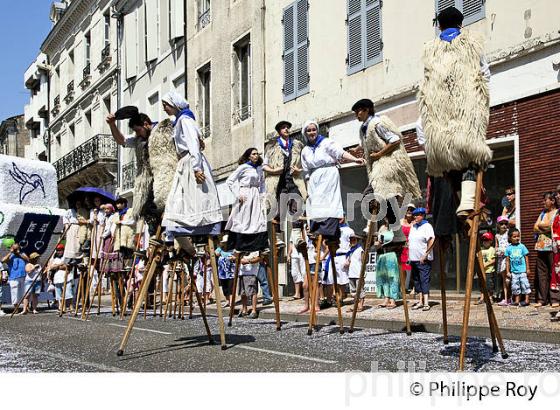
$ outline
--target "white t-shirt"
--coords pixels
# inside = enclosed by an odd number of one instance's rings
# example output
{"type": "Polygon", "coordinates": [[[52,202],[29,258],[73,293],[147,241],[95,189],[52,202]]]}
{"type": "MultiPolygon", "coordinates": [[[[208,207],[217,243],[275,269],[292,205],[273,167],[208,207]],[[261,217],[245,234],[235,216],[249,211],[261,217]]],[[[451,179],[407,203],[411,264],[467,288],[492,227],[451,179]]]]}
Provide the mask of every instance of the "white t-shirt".
{"type": "MultiPolygon", "coordinates": [[[[426,252],[429,240],[435,238],[433,228],[430,223],[426,222],[422,226],[418,227],[415,223],[411,227],[408,239],[409,249],[409,261],[418,262],[426,252]]],[[[429,254],[427,259],[430,261],[433,261],[433,249],[429,254]]]]}
{"type": "Polygon", "coordinates": [[[362,264],[363,252],[363,247],[360,247],[355,250],[350,257],[350,263],[349,268],[348,277],[353,279],[357,279],[360,277],[360,273],[362,264]]]}
{"type": "MultiPolygon", "coordinates": [[[[240,264],[239,271],[239,276],[255,276],[257,275],[260,263],[254,263],[252,264],[240,264]]],[[[256,252],[252,252],[246,256],[244,258],[251,259],[255,258],[259,256],[259,252],[257,250],[256,252]]]]}
{"type": "MultiPolygon", "coordinates": [[[[53,283],[56,284],[63,284],[66,271],[63,269],[59,269],[54,275],[53,279],[53,283]]],[[[52,260],[52,264],[55,265],[63,264],[65,259],[61,258],[55,257],[52,260]]],[[[71,279],[71,275],[68,275],[67,282],[71,279]]]]}

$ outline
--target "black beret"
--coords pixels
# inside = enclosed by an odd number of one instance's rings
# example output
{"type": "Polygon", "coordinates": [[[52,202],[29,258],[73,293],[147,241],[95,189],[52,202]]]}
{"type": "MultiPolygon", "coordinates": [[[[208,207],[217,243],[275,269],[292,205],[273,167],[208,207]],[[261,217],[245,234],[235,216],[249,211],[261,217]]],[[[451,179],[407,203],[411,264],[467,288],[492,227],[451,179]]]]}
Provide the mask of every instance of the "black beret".
{"type": "Polygon", "coordinates": [[[292,127],[292,124],[288,121],[283,120],[279,122],[275,125],[275,130],[278,132],[280,132],[280,129],[287,125],[289,129],[290,128],[292,127]]]}
{"type": "Polygon", "coordinates": [[[362,99],[358,101],[352,106],[352,111],[356,111],[360,109],[366,109],[371,110],[369,109],[374,109],[374,102],[369,99],[362,99]]]}
{"type": "Polygon", "coordinates": [[[117,110],[114,115],[117,120],[131,119],[139,115],[139,110],[137,107],[133,106],[126,106],[117,110]]]}
{"type": "Polygon", "coordinates": [[[448,28],[459,27],[463,23],[464,17],[462,13],[457,8],[453,7],[448,7],[440,12],[437,17],[438,22],[444,29],[448,28]]]}

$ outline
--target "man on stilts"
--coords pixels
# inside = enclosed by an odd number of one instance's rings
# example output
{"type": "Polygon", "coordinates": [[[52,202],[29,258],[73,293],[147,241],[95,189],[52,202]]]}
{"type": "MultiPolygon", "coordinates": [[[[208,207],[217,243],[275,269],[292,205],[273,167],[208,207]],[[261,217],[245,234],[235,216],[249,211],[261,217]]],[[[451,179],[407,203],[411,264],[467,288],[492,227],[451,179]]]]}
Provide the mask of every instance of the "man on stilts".
{"type": "MultiPolygon", "coordinates": [[[[481,260],[475,256],[478,251],[478,227],[481,213],[482,183],[483,174],[492,158],[492,153],[486,142],[487,129],[489,118],[489,92],[488,83],[490,75],[484,55],[482,42],[469,33],[462,31],[463,14],[453,6],[441,11],[436,18],[441,32],[440,37],[426,43],[423,56],[424,78],[418,94],[421,116],[417,129],[419,139],[425,138],[425,150],[427,158],[427,173],[433,177],[432,196],[436,199],[434,216],[436,228],[441,220],[455,220],[447,211],[452,208],[454,192],[457,186],[461,184],[461,199],[455,214],[465,221],[470,230],[469,259],[467,273],[465,303],[459,368],[463,371],[470,307],[470,298],[475,267],[481,260]]],[[[485,295],[488,316],[494,351],[498,351],[497,339],[504,357],[506,356],[501,337],[488,295],[485,295]]],[[[482,292],[487,294],[484,269],[478,266],[482,292]]],[[[447,322],[444,314],[444,327],[447,322]]]]}

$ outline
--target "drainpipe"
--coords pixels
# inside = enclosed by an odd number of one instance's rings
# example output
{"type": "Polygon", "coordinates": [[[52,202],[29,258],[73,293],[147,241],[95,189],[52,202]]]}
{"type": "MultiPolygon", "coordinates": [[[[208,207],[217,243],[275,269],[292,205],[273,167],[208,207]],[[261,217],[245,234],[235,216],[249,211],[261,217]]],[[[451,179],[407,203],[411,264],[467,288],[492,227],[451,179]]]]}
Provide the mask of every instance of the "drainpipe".
{"type": "MultiPolygon", "coordinates": [[[[49,69],[47,72],[47,119],[46,117],[47,123],[46,129],[47,135],[47,162],[51,163],[51,130],[50,123],[51,105],[50,101],[51,83],[51,75],[52,71],[49,69]]],[[[46,54],[47,60],[47,66],[50,67],[50,57],[46,54]]]]}
{"type": "MultiPolygon", "coordinates": [[[[121,107],[122,101],[122,49],[121,45],[123,38],[123,13],[116,10],[116,6],[114,6],[114,12],[111,17],[116,18],[117,26],[117,37],[116,41],[117,47],[117,102],[115,111],[121,107]]],[[[120,192],[122,177],[121,173],[122,171],[122,148],[117,144],[117,178],[116,189],[120,192]]]]}
{"type": "Polygon", "coordinates": [[[188,9],[187,0],[184,0],[184,75],[185,79],[184,84],[184,95],[186,100],[187,98],[188,88],[187,83],[188,85],[188,79],[187,75],[188,71],[187,48],[188,50],[187,43],[187,35],[188,13],[188,9]]]}
{"type": "MultiPolygon", "coordinates": [[[[265,19],[266,13],[266,9],[265,0],[262,0],[261,5],[261,32],[262,66],[261,94],[262,102],[261,100],[262,110],[263,132],[262,134],[264,139],[266,140],[267,130],[267,120],[266,116],[267,110],[267,103],[266,84],[267,80],[266,73],[266,23],[265,19]]],[[[263,141],[263,145],[267,141],[263,141]]]]}

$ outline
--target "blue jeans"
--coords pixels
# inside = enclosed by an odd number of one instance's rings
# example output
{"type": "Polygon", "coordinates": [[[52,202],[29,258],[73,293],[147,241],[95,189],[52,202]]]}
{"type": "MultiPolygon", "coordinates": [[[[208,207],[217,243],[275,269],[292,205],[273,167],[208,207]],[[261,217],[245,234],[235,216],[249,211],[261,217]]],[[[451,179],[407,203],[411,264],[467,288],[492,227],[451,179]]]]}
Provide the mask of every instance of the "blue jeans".
{"type": "Polygon", "coordinates": [[[260,265],[259,263],[259,268],[257,274],[257,279],[262,290],[263,300],[266,301],[272,300],[272,297],[270,291],[269,286],[266,269],[265,265],[261,263],[260,265]]]}
{"type": "Polygon", "coordinates": [[[430,279],[432,265],[432,261],[427,261],[423,264],[417,261],[411,261],[411,268],[412,276],[414,280],[415,289],[416,293],[429,294],[430,284],[430,279]]]}

